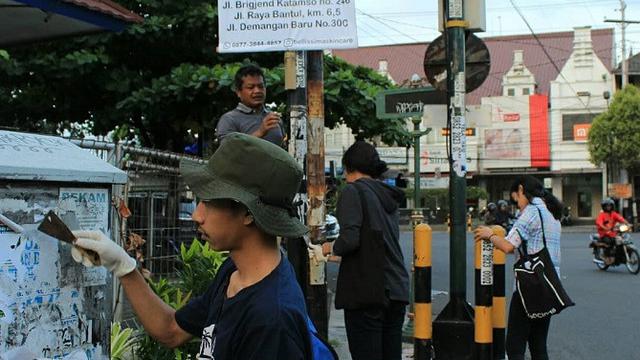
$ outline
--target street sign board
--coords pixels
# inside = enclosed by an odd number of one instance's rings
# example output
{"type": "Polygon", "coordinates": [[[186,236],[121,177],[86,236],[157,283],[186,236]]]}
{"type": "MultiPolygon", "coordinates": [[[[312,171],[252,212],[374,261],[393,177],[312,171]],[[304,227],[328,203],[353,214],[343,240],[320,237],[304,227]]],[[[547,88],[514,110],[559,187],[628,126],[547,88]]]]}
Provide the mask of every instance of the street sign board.
{"type": "Polygon", "coordinates": [[[623,183],[608,183],[608,195],[612,197],[623,199],[627,199],[632,197],[633,188],[631,184],[623,183]]]}
{"type": "MultiPolygon", "coordinates": [[[[466,37],[465,48],[465,56],[466,60],[465,65],[465,90],[468,94],[480,86],[489,74],[490,66],[490,53],[485,43],[480,39],[474,35],[469,33],[466,37]]],[[[441,35],[430,44],[426,51],[424,61],[424,68],[426,76],[431,85],[441,91],[446,91],[447,87],[447,74],[448,62],[446,56],[446,45],[444,36],[441,35]]]]}
{"type": "Polygon", "coordinates": [[[413,116],[423,117],[424,105],[443,104],[448,103],[445,92],[436,91],[434,88],[428,87],[426,88],[397,89],[381,91],[376,95],[376,116],[381,119],[415,117],[413,116]]]}
{"type": "Polygon", "coordinates": [[[238,1],[232,0],[218,0],[219,45],[217,50],[222,53],[301,50],[313,50],[358,48],[355,10],[355,0],[269,0],[265,1],[251,0],[238,1]]]}

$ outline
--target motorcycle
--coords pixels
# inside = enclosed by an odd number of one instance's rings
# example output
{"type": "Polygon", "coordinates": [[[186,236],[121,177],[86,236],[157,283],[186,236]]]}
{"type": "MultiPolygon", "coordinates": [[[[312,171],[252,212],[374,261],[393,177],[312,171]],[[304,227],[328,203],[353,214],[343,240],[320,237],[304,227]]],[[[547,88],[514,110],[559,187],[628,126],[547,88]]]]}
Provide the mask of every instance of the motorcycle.
{"type": "Polygon", "coordinates": [[[616,226],[618,235],[616,236],[613,248],[607,243],[600,241],[598,234],[591,234],[589,247],[593,249],[593,261],[599,269],[605,271],[610,267],[624,264],[629,272],[637,275],[640,271],[640,256],[637,249],[631,240],[631,227],[623,223],[623,225],[616,226]],[[607,262],[606,250],[609,249],[610,256],[614,258],[607,262]]]}

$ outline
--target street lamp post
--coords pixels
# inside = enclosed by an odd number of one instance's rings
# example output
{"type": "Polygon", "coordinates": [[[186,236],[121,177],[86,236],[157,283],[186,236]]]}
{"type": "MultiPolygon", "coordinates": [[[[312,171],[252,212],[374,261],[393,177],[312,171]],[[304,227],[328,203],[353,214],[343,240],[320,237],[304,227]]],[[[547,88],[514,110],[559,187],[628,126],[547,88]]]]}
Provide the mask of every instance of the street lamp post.
{"type": "Polygon", "coordinates": [[[420,204],[420,159],[421,161],[420,137],[427,134],[432,130],[429,128],[423,131],[420,130],[421,119],[416,117],[412,118],[414,126],[412,133],[414,144],[414,210],[411,218],[414,219],[414,226],[423,220],[423,217],[420,204]]]}
{"type": "MultiPolygon", "coordinates": [[[[423,217],[420,205],[420,156],[421,152],[420,147],[420,137],[429,133],[432,130],[429,128],[424,131],[419,130],[422,119],[418,117],[412,117],[412,121],[414,126],[412,133],[414,145],[414,210],[412,214],[412,218],[414,227],[422,221],[423,217]]],[[[419,88],[423,79],[419,75],[414,73],[410,79],[410,88],[419,88]]]]}

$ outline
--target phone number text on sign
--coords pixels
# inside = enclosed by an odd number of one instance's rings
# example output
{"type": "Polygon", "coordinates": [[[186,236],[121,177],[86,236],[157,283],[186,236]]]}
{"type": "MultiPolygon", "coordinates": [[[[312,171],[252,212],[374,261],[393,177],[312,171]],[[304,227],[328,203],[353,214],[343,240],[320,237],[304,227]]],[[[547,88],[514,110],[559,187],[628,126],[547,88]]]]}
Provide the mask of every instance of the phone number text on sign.
{"type": "Polygon", "coordinates": [[[264,1],[246,0],[242,1],[218,0],[220,42],[218,48],[218,52],[239,52],[334,49],[341,48],[357,48],[357,37],[355,13],[355,2],[351,0],[272,0],[264,1]]]}
{"type": "Polygon", "coordinates": [[[481,285],[484,286],[493,285],[493,244],[489,241],[482,241],[481,250],[481,271],[480,275],[481,285]]]}

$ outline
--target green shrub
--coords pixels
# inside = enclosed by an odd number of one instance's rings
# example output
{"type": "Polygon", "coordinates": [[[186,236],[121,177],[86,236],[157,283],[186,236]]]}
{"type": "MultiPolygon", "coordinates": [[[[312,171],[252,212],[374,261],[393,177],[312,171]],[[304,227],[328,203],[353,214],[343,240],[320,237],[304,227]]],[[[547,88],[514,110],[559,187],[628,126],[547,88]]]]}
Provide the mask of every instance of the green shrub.
{"type": "Polygon", "coordinates": [[[124,355],[131,350],[135,343],[136,339],[131,335],[134,335],[134,330],[130,328],[122,329],[120,323],[116,322],[111,324],[111,335],[110,344],[111,342],[110,351],[112,360],[121,360],[125,359],[124,355]]]}

